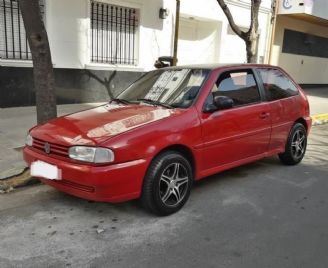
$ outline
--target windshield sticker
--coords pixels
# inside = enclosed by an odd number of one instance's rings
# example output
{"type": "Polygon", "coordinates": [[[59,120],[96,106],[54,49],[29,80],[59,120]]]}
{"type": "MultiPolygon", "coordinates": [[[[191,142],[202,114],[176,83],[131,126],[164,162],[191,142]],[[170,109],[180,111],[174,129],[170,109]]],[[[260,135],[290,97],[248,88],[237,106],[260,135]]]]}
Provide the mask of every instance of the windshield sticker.
{"type": "Polygon", "coordinates": [[[185,69],[181,70],[174,70],[166,71],[163,73],[161,75],[150,90],[145,97],[145,99],[149,99],[154,101],[158,101],[160,98],[164,100],[168,98],[182,83],[187,75],[190,71],[191,70],[185,69]],[[161,97],[164,95],[163,99],[161,97]]]}

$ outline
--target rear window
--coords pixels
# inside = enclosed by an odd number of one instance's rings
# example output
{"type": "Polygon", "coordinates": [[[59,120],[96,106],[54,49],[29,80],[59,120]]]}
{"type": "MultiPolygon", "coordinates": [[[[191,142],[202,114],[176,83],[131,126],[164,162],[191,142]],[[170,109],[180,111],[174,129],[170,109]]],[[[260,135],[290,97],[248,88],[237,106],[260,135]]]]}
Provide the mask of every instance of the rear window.
{"type": "Polygon", "coordinates": [[[271,69],[265,68],[267,69],[258,69],[258,71],[263,82],[264,87],[266,95],[269,101],[270,100],[276,100],[293,96],[298,94],[298,90],[297,88],[291,80],[284,74],[280,71],[276,69],[271,69]]]}

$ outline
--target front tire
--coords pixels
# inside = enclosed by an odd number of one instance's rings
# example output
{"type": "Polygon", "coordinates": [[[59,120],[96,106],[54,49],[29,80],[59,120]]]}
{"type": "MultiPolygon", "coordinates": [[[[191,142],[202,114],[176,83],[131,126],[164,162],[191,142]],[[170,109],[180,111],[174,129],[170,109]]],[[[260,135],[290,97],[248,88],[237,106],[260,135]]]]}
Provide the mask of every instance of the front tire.
{"type": "Polygon", "coordinates": [[[143,205],[148,211],[161,216],[169,215],[176,212],[181,209],[189,198],[193,178],[193,174],[191,166],[188,160],[182,155],[174,151],[168,151],[161,154],[154,159],[150,165],[146,174],[141,197],[141,201],[143,205]]]}
{"type": "Polygon", "coordinates": [[[295,165],[301,162],[305,154],[307,145],[307,132],[303,124],[299,123],[296,123],[292,128],[289,135],[286,145],[284,153],[279,154],[280,161],[284,164],[289,165],[295,165]]]}

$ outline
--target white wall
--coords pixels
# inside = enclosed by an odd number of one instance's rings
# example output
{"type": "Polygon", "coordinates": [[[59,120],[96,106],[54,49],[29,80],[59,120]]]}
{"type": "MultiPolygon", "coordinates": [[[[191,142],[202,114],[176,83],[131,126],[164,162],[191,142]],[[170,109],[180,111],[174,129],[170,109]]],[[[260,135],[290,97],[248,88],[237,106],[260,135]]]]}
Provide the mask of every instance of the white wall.
{"type": "MultiPolygon", "coordinates": [[[[241,63],[246,62],[246,56],[245,45],[242,39],[241,39],[236,35],[228,32],[228,22],[224,14],[216,0],[202,0],[201,5],[198,0],[190,0],[186,1],[181,1],[181,15],[186,18],[191,17],[196,20],[201,21],[209,21],[213,24],[217,24],[218,35],[216,38],[220,43],[218,47],[219,53],[214,55],[215,59],[213,62],[226,63],[241,63]]],[[[268,44],[270,29],[270,25],[271,0],[263,0],[260,11],[259,18],[260,37],[258,55],[259,53],[259,58],[263,58],[264,62],[268,57],[268,44]]],[[[227,2],[237,25],[248,28],[250,24],[250,0],[231,0],[227,2]]],[[[204,63],[201,58],[195,63],[204,63]]]]}
{"type": "Polygon", "coordinates": [[[221,24],[220,22],[199,20],[198,19],[182,17],[180,20],[179,38],[178,53],[178,65],[202,64],[215,63],[219,61],[220,42],[221,24]]]}
{"type": "MultiPolygon", "coordinates": [[[[138,66],[125,66],[90,63],[90,0],[45,0],[46,14],[46,26],[49,38],[53,63],[56,68],[95,69],[109,69],[145,71],[152,69],[155,61],[159,56],[169,56],[173,54],[173,46],[176,0],[97,0],[103,2],[140,9],[140,18],[139,37],[137,50],[138,66]],[[169,9],[169,16],[163,20],[159,18],[159,10],[162,7],[169,9]]],[[[218,62],[222,63],[233,62],[245,62],[246,58],[244,42],[234,34],[228,34],[228,22],[216,0],[182,0],[181,5],[181,17],[186,20],[194,21],[197,31],[193,37],[196,54],[190,56],[194,56],[192,61],[188,55],[180,49],[181,59],[180,64],[187,60],[191,63],[199,63],[218,62]]],[[[270,16],[270,0],[263,0],[259,18],[261,36],[259,48],[259,56],[265,57],[267,52],[268,28],[268,23],[270,16]]],[[[250,0],[227,0],[237,24],[243,26],[248,27],[250,23],[250,0]]],[[[14,65],[20,66],[26,63],[15,62],[14,65]]]]}
{"type": "Polygon", "coordinates": [[[115,68],[119,67],[123,70],[129,69],[134,70],[147,69],[152,68],[154,61],[159,55],[170,54],[172,16],[166,20],[162,20],[158,18],[158,11],[163,5],[163,0],[146,0],[124,1],[109,0],[104,2],[136,8],[140,9],[140,20],[139,37],[137,51],[139,61],[138,65],[133,67],[104,64],[96,64],[90,62],[90,1],[86,0],[46,0],[46,6],[47,10],[46,21],[52,54],[53,62],[56,68],[91,68],[98,69],[115,68]]]}
{"type": "Polygon", "coordinates": [[[140,32],[139,63],[138,67],[143,69],[147,71],[148,70],[154,69],[154,64],[156,59],[160,56],[168,56],[172,55],[173,36],[172,34],[174,21],[174,17],[175,1],[167,1],[163,4],[163,0],[139,0],[143,3],[141,7],[141,23],[140,32]],[[166,8],[170,11],[168,17],[164,20],[159,18],[159,10],[161,7],[166,8]]]}
{"type": "Polygon", "coordinates": [[[88,31],[90,23],[88,16],[88,2],[83,0],[72,0],[68,1],[64,0],[46,0],[46,24],[52,56],[53,62],[56,68],[83,68],[88,56],[88,31]]]}

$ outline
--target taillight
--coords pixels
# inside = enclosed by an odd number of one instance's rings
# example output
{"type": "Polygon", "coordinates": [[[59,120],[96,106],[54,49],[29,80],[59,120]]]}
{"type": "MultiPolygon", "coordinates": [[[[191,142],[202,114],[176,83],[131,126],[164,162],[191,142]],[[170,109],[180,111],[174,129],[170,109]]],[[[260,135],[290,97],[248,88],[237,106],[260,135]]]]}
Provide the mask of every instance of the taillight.
{"type": "Polygon", "coordinates": [[[306,115],[309,115],[310,114],[310,110],[309,103],[307,96],[302,88],[299,85],[299,91],[304,101],[304,111],[306,115]]]}
{"type": "Polygon", "coordinates": [[[309,115],[310,113],[310,109],[308,100],[306,100],[305,103],[305,111],[306,115],[309,115]]]}

